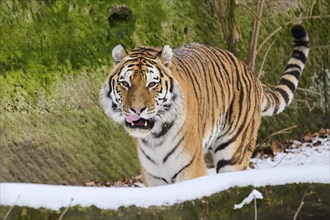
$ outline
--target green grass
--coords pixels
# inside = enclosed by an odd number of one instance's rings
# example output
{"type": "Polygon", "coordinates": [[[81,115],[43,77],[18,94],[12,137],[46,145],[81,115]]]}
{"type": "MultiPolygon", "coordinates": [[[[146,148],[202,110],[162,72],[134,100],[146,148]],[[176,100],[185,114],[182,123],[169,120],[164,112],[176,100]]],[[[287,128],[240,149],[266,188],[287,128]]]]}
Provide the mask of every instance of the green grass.
{"type": "Polygon", "coordinates": [[[134,149],[127,134],[119,127],[110,122],[99,109],[85,111],[62,111],[50,113],[6,113],[1,115],[1,132],[0,136],[1,142],[1,160],[0,164],[1,168],[1,181],[35,182],[42,183],[71,184],[83,184],[89,181],[98,181],[105,182],[108,180],[118,179],[138,174],[138,165],[134,149]]]}
{"type": "MultiPolygon", "coordinates": [[[[108,210],[100,209],[94,206],[86,207],[75,206],[69,208],[65,214],[63,219],[143,219],[171,219],[175,220],[188,219],[224,219],[228,220],[245,219],[254,219],[254,203],[252,202],[240,209],[233,210],[234,204],[239,204],[253,189],[252,185],[247,187],[234,187],[224,191],[199,199],[184,202],[170,206],[154,206],[147,208],[142,208],[134,206],[126,207],[121,207],[117,210],[108,210]]],[[[262,200],[257,200],[257,207],[258,219],[276,220],[281,219],[285,220],[292,219],[297,211],[305,192],[304,203],[298,215],[298,219],[327,219],[330,213],[329,207],[330,203],[329,195],[330,189],[330,184],[308,184],[289,184],[281,186],[268,186],[256,188],[265,196],[262,200]]],[[[22,220],[35,219],[58,219],[66,209],[62,208],[58,211],[49,210],[44,208],[37,209],[26,207],[21,207],[15,206],[9,214],[8,220],[18,219],[22,220]]],[[[0,217],[2,217],[13,207],[6,207],[2,206],[0,210],[0,217]]]]}
{"type": "Polygon", "coordinates": [[[1,111],[0,122],[1,174],[0,172],[1,181],[10,181],[67,184],[83,184],[89,181],[98,181],[105,182],[109,180],[119,179],[137,175],[139,171],[136,154],[130,138],[121,126],[113,123],[103,112],[98,100],[98,94],[102,81],[98,74],[105,78],[105,73],[101,70],[93,74],[82,73],[78,75],[57,79],[52,93],[48,94],[45,90],[39,89],[39,93],[33,101],[22,96],[10,102],[2,102],[2,109],[12,106],[22,106],[21,111],[1,111]]]}

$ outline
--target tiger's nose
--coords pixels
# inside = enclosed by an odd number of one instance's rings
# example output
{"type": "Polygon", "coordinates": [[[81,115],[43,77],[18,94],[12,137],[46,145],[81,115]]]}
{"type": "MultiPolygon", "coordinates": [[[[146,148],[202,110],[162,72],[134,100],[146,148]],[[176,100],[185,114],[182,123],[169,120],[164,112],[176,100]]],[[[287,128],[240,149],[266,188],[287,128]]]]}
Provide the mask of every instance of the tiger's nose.
{"type": "Polygon", "coordinates": [[[142,112],[146,110],[147,107],[138,108],[134,107],[130,107],[130,110],[139,115],[143,113],[142,112]]]}

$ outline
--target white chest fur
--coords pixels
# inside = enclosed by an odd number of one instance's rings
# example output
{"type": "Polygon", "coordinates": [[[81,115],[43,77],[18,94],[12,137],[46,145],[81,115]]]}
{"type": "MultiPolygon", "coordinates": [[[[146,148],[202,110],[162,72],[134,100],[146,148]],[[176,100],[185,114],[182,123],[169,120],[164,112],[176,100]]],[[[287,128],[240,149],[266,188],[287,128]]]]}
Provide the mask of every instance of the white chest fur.
{"type": "Polygon", "coordinates": [[[178,175],[184,166],[189,162],[190,158],[186,154],[184,147],[183,133],[180,133],[181,123],[175,123],[167,133],[163,137],[158,137],[150,136],[146,138],[142,138],[138,140],[139,147],[138,150],[138,154],[140,162],[145,174],[146,180],[147,178],[148,185],[158,185],[172,183],[180,181],[180,175],[178,175]]]}

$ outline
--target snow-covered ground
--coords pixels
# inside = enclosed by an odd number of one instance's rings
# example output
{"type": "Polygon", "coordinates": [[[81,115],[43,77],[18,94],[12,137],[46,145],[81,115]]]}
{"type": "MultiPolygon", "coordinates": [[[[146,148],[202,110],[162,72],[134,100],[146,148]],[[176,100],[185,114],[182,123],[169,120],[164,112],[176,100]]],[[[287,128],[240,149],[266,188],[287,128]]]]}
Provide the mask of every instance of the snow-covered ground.
{"type": "Polygon", "coordinates": [[[270,185],[280,185],[294,183],[330,183],[330,137],[324,138],[315,138],[311,144],[305,143],[295,149],[287,149],[285,153],[279,153],[274,157],[259,159],[251,159],[255,168],[243,171],[219,174],[215,174],[214,170],[210,170],[210,174],[207,176],[184,182],[177,184],[148,188],[142,187],[138,188],[98,187],[89,187],[67,186],[14,183],[0,183],[0,204],[11,206],[27,206],[36,208],[43,207],[55,210],[65,207],[79,205],[84,207],[93,205],[103,209],[116,209],[122,206],[129,206],[134,205],[140,207],[170,205],[184,201],[196,199],[229,189],[236,186],[240,187],[252,185],[255,187],[270,185]]]}

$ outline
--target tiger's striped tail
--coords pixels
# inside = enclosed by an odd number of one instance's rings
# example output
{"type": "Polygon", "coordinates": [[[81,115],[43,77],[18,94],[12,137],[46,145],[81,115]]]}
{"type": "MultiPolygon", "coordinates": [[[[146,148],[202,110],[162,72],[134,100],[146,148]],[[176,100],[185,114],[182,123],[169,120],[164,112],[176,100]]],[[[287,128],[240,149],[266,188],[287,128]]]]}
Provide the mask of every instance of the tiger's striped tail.
{"type": "Polygon", "coordinates": [[[308,35],[303,25],[294,25],[291,31],[293,38],[293,52],[291,57],[287,65],[278,85],[272,90],[264,92],[262,97],[261,110],[261,116],[269,116],[277,114],[281,112],[290,104],[292,100],[304,67],[308,56],[309,50],[308,44],[309,40],[308,35]]]}

